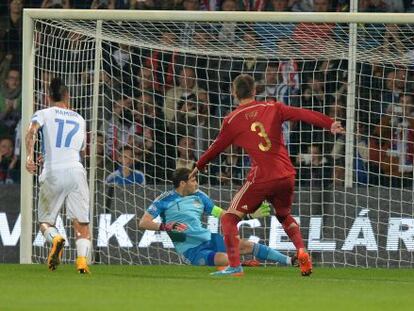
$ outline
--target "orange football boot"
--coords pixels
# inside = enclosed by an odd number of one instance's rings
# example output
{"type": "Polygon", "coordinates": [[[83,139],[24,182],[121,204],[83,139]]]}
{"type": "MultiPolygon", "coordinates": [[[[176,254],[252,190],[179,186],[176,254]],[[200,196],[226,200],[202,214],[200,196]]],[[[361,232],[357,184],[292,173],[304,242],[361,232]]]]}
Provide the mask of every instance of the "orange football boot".
{"type": "Polygon", "coordinates": [[[60,264],[63,252],[63,247],[64,249],[65,242],[64,238],[60,235],[56,235],[53,239],[51,250],[50,250],[47,261],[49,270],[52,271],[56,270],[58,265],[60,264]]]}
{"type": "Polygon", "coordinates": [[[298,258],[300,268],[302,277],[303,276],[310,276],[310,275],[312,272],[312,263],[311,258],[308,252],[303,248],[302,248],[298,250],[297,258],[298,258]]]}

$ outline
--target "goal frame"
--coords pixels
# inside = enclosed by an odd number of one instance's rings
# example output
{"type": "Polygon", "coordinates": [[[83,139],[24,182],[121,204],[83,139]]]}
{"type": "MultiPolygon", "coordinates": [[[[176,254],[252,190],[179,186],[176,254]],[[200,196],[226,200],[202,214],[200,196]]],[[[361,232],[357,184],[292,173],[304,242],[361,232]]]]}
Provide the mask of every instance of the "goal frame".
{"type": "MultiPolygon", "coordinates": [[[[102,21],[108,20],[119,21],[152,21],[185,22],[264,22],[297,23],[301,22],[314,23],[340,23],[349,24],[348,73],[347,106],[346,110],[347,124],[345,159],[345,186],[348,188],[353,186],[354,117],[355,109],[356,81],[356,54],[357,24],[362,23],[380,23],[409,24],[414,22],[414,13],[329,13],[309,12],[303,13],[293,12],[223,12],[185,11],[151,11],[117,10],[35,9],[24,9],[23,16],[23,63],[22,86],[22,101],[27,104],[22,105],[22,129],[27,129],[33,109],[34,80],[34,63],[35,51],[33,41],[34,20],[51,19],[96,20],[97,24],[95,37],[96,43],[93,91],[91,150],[91,170],[88,177],[90,189],[90,205],[94,206],[94,184],[96,153],[96,141],[98,106],[99,84],[99,73],[101,61],[102,21]]],[[[20,264],[32,264],[32,232],[33,221],[32,217],[33,203],[33,177],[25,170],[26,146],[22,142],[21,155],[21,206],[20,264]]],[[[22,130],[22,137],[26,130],[22,130]]],[[[91,221],[91,233],[93,224],[91,221]]]]}

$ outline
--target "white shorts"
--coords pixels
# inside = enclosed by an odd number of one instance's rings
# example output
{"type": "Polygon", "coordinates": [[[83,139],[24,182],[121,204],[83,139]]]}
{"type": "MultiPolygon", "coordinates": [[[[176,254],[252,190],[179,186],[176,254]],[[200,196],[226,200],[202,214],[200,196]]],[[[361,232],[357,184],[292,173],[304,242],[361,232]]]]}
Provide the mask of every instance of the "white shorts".
{"type": "Polygon", "coordinates": [[[40,183],[40,187],[38,207],[38,221],[41,223],[47,223],[54,226],[57,217],[64,203],[65,205],[68,218],[75,219],[81,223],[89,223],[89,190],[87,182],[85,168],[76,168],[53,170],[41,175],[39,179],[40,183]]]}

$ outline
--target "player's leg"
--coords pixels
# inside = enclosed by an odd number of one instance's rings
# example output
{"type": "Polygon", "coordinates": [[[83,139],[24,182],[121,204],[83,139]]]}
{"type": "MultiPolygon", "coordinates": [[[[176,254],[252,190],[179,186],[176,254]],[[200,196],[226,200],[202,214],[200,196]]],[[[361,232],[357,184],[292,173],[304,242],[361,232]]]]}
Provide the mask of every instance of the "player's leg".
{"type": "Polygon", "coordinates": [[[81,223],[77,220],[73,220],[73,226],[76,239],[76,248],[77,252],[76,267],[77,271],[81,274],[90,273],[88,265],[88,255],[91,250],[90,232],[89,227],[89,223],[81,223]]]}
{"type": "Polygon", "coordinates": [[[86,179],[86,174],[83,169],[77,169],[72,171],[68,177],[72,179],[72,183],[73,187],[67,196],[66,201],[66,206],[68,217],[72,219],[73,227],[76,240],[77,255],[76,268],[79,273],[89,273],[89,268],[87,264],[88,260],[87,260],[91,247],[89,224],[89,191],[86,179]]]}
{"type": "Polygon", "coordinates": [[[59,234],[55,226],[49,223],[43,222],[40,225],[40,229],[44,236],[46,240],[51,246],[48,256],[47,262],[49,270],[52,271],[56,270],[61,261],[62,256],[65,243],[65,239],[59,234]]]}
{"type": "Polygon", "coordinates": [[[283,265],[290,265],[294,264],[294,259],[292,262],[292,258],[283,254],[278,251],[267,246],[259,243],[254,243],[243,238],[240,242],[240,254],[251,254],[260,260],[264,261],[267,260],[273,261],[279,263],[283,265]]]}
{"type": "Polygon", "coordinates": [[[280,180],[278,180],[275,186],[276,191],[271,201],[275,209],[277,218],[286,233],[295,246],[301,270],[303,276],[309,276],[312,272],[312,264],[311,259],[305,248],[299,225],[291,215],[291,208],[294,196],[294,176],[280,180]]]}
{"type": "Polygon", "coordinates": [[[237,225],[246,213],[250,213],[254,212],[265,197],[263,193],[261,193],[260,189],[250,182],[246,182],[234,197],[229,208],[221,218],[221,225],[228,257],[229,265],[225,270],[214,273],[214,275],[240,275],[243,271],[240,260],[240,254],[239,247],[240,239],[237,225]]]}
{"type": "Polygon", "coordinates": [[[48,267],[50,271],[56,270],[61,261],[65,242],[64,238],[59,233],[55,225],[56,219],[65,198],[65,192],[58,178],[53,174],[51,173],[47,176],[42,176],[40,182],[40,186],[38,208],[38,218],[40,225],[40,230],[45,238],[46,242],[51,245],[47,261],[48,267]]]}

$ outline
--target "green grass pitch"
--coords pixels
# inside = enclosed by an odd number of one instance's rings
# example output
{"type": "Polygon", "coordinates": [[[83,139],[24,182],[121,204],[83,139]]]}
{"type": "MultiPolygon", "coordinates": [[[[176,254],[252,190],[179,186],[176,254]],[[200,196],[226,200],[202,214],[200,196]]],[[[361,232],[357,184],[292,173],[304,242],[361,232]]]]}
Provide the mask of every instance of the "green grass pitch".
{"type": "Polygon", "coordinates": [[[247,310],[252,311],[273,310],[307,310],[352,310],[414,310],[414,269],[362,269],[340,268],[316,268],[314,273],[310,278],[300,277],[298,269],[273,267],[245,269],[245,276],[240,278],[218,278],[209,276],[209,272],[215,271],[214,268],[182,266],[114,266],[98,265],[92,266],[92,275],[77,275],[73,265],[62,265],[56,272],[49,272],[45,265],[19,265],[1,264],[0,269],[0,310],[58,310],[103,310],[119,311],[128,310],[169,311],[178,310],[247,310]]]}

